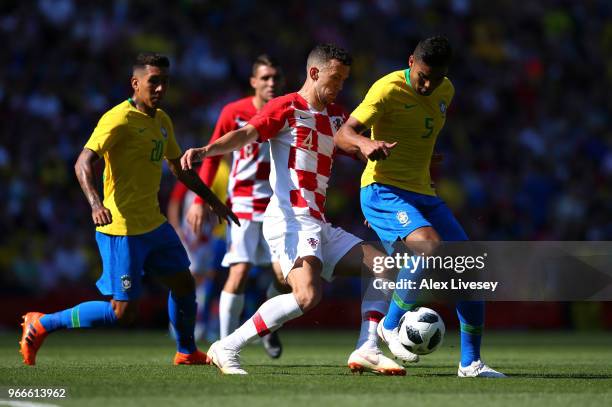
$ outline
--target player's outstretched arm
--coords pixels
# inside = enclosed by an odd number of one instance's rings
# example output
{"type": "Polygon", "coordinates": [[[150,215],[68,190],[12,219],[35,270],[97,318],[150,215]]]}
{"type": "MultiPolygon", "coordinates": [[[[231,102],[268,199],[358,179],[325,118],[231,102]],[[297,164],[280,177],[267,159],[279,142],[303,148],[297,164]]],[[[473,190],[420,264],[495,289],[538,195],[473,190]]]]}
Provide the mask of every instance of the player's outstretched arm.
{"type": "MultiPolygon", "coordinates": [[[[222,218],[229,222],[232,221],[238,225],[241,225],[236,215],[225,205],[218,198],[202,181],[196,172],[190,168],[186,170],[182,168],[181,161],[177,158],[167,160],[169,166],[175,177],[191,190],[197,194],[206,202],[219,218],[221,222],[222,218]]],[[[194,229],[194,233],[199,233],[199,229],[194,229]]]]}
{"type": "Polygon", "coordinates": [[[335,145],[342,150],[350,154],[361,155],[369,160],[373,161],[386,159],[391,153],[391,151],[398,143],[390,143],[383,141],[373,140],[360,135],[368,129],[355,118],[351,116],[342,126],[338,131],[334,137],[335,145]]]}
{"type": "Polygon", "coordinates": [[[80,154],[75,165],[75,170],[76,176],[85,195],[92,209],[92,220],[96,226],[103,226],[112,223],[112,216],[110,210],[103,205],[95,185],[94,168],[94,163],[100,158],[95,152],[85,147],[80,154]]]}
{"type": "Polygon", "coordinates": [[[213,156],[226,154],[240,149],[246,145],[256,141],[259,135],[255,127],[249,124],[240,129],[229,132],[215,141],[215,142],[204,147],[188,149],[181,158],[180,162],[183,170],[192,169],[193,163],[201,161],[207,156],[213,156]]]}

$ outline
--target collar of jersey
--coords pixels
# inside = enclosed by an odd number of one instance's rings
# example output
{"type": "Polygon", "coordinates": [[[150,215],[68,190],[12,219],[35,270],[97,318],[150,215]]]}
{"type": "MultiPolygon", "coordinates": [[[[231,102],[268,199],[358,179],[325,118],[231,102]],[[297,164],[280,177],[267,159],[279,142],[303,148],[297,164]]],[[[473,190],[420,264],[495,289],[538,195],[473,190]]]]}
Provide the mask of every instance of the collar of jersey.
{"type": "MultiPolygon", "coordinates": [[[[153,119],[155,119],[155,115],[154,117],[152,117],[145,113],[139,110],[136,106],[134,101],[130,96],[127,100],[129,104],[131,109],[132,109],[138,113],[143,115],[148,118],[153,119]]],[[[156,112],[157,114],[157,110],[156,108],[156,112]]]]}
{"type": "Polygon", "coordinates": [[[405,80],[407,84],[410,88],[412,88],[409,77],[410,73],[410,68],[409,68],[404,71],[405,80]]]}
{"type": "Polygon", "coordinates": [[[310,112],[315,112],[319,114],[323,114],[326,115],[327,113],[327,105],[325,106],[323,110],[319,111],[312,107],[308,101],[297,92],[294,93],[298,96],[296,97],[300,98],[305,103],[310,112]]]}

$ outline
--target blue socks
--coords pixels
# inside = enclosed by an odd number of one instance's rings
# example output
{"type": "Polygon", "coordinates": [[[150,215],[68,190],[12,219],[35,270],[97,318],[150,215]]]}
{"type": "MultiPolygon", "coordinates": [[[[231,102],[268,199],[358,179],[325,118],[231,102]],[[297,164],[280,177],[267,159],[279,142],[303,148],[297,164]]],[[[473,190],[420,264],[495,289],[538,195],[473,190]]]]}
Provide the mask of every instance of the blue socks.
{"type": "MultiPolygon", "coordinates": [[[[456,310],[460,323],[461,351],[461,365],[464,367],[469,366],[472,362],[480,359],[480,351],[482,335],[484,323],[484,301],[461,301],[456,304],[456,310]]],[[[395,289],[388,311],[383,322],[383,327],[390,330],[397,327],[403,314],[416,306],[416,297],[419,290],[399,289],[395,289]]],[[[423,267],[415,267],[416,256],[413,256],[414,261],[408,264],[408,267],[401,269],[396,280],[399,281],[416,280],[421,273],[423,267]]]]}
{"type": "Polygon", "coordinates": [[[176,334],[177,351],[181,353],[188,354],[195,352],[196,348],[194,333],[197,306],[195,298],[195,291],[189,294],[181,297],[176,296],[171,290],[168,300],[168,308],[169,318],[176,334]]]}
{"type": "MultiPolygon", "coordinates": [[[[405,312],[413,309],[416,305],[417,290],[411,290],[407,288],[403,289],[399,289],[395,288],[388,310],[383,322],[383,327],[386,329],[391,330],[397,327],[401,318],[405,312]]],[[[397,282],[414,281],[420,276],[422,269],[419,262],[417,263],[418,256],[411,256],[412,261],[408,262],[408,267],[405,267],[400,270],[397,277],[397,282]]]]}
{"type": "MultiPolygon", "coordinates": [[[[118,321],[110,302],[100,301],[89,301],[65,310],[43,316],[40,321],[47,332],[52,332],[61,329],[90,328],[115,325],[118,321]]],[[[177,350],[182,353],[193,353],[196,349],[195,341],[193,336],[196,312],[195,292],[183,297],[177,297],[170,291],[168,302],[168,308],[170,320],[176,332],[177,338],[177,350]]]]}
{"type": "Polygon", "coordinates": [[[100,301],[91,301],[79,304],[72,308],[43,316],[40,321],[47,332],[52,332],[59,329],[88,328],[116,325],[117,319],[110,302],[100,301]]]}
{"type": "Polygon", "coordinates": [[[200,321],[206,323],[208,322],[210,316],[211,310],[212,301],[215,291],[215,282],[213,278],[209,278],[202,284],[200,289],[203,289],[204,293],[204,298],[201,310],[201,317],[200,321]]]}
{"type": "Polygon", "coordinates": [[[461,354],[461,367],[469,366],[472,362],[480,359],[480,351],[483,327],[484,325],[484,301],[462,301],[457,303],[456,309],[460,324],[461,354]]]}

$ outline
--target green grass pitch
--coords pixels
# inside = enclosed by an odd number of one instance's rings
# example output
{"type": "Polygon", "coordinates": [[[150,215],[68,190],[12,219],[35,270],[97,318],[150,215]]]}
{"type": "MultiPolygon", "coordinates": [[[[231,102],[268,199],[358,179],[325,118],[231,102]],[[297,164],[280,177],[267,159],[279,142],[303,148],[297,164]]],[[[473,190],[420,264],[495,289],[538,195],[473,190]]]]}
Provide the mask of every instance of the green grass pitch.
{"type": "Polygon", "coordinates": [[[490,332],[484,338],[483,359],[511,377],[505,380],[461,379],[455,377],[459,355],[457,332],[449,332],[441,349],[409,368],[406,377],[381,377],[368,374],[352,375],[345,366],[352,348],[358,332],[292,331],[281,332],[286,351],[280,360],[273,361],[267,358],[260,346],[252,345],[243,351],[243,362],[250,375],[245,377],[222,376],[212,366],[171,366],[175,346],[165,332],[113,331],[60,332],[48,337],[39,354],[37,367],[23,366],[17,350],[18,332],[0,333],[0,405],[11,405],[8,395],[8,388],[67,388],[68,398],[25,400],[32,403],[68,406],[241,406],[353,406],[357,405],[384,406],[437,406],[460,405],[487,406],[597,406],[612,405],[612,333],[536,332],[532,333],[490,332]]]}

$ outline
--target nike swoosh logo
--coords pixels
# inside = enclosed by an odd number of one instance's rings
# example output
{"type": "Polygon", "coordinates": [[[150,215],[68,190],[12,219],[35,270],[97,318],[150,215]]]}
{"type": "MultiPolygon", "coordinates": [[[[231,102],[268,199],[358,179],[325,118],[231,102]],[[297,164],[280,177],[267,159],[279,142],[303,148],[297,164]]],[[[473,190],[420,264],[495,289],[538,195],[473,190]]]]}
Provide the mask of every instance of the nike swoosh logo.
{"type": "Polygon", "coordinates": [[[403,106],[407,109],[409,109],[413,107],[417,106],[417,104],[414,104],[410,105],[406,104],[403,106]]]}
{"type": "Polygon", "coordinates": [[[378,356],[373,356],[366,354],[362,354],[362,357],[369,362],[373,364],[377,364],[379,360],[378,356]]]}
{"type": "Polygon", "coordinates": [[[309,118],[310,117],[305,117],[299,116],[298,115],[299,119],[305,120],[309,118]]]}

